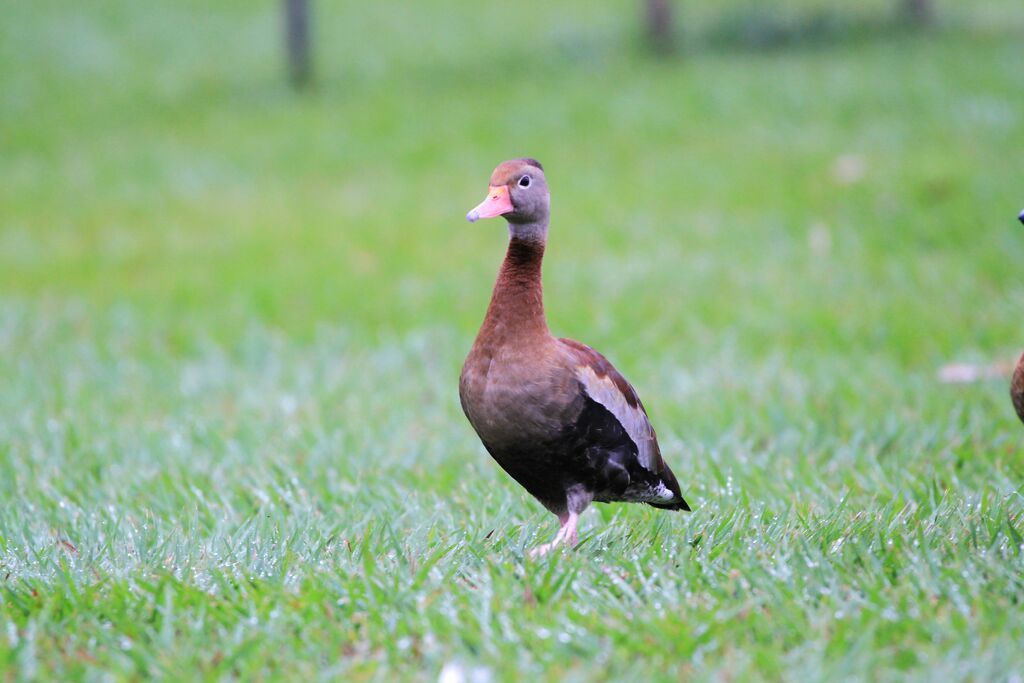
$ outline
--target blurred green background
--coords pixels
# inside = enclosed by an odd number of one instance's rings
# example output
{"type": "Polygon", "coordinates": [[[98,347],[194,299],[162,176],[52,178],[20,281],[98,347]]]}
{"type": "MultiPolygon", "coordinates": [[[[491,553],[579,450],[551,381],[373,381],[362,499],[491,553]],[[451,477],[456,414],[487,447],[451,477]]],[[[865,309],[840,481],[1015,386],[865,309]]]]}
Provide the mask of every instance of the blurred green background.
{"type": "MultiPolygon", "coordinates": [[[[299,97],[285,83],[279,7],[274,3],[140,5],[110,2],[85,5],[45,2],[8,3],[2,43],[4,146],[0,198],[4,224],[0,256],[7,299],[58,304],[74,299],[98,310],[128,302],[171,329],[193,321],[220,337],[254,318],[299,333],[323,322],[376,331],[444,324],[469,334],[480,318],[505,235],[501,225],[464,225],[464,208],[475,204],[495,163],[510,156],[533,155],[546,163],[554,189],[553,242],[547,269],[555,327],[609,337],[618,328],[639,336],[630,347],[728,335],[747,351],[823,345],[891,353],[912,364],[975,346],[1005,353],[1018,346],[1020,237],[1012,220],[1021,201],[1020,50],[1013,38],[1022,18],[1017,2],[939,8],[950,28],[916,35],[888,25],[895,3],[878,1],[851,8],[813,1],[752,8],[743,3],[681,3],[678,20],[683,54],[660,63],[647,57],[639,40],[638,2],[469,6],[454,2],[399,6],[385,3],[315,5],[316,87],[299,97]],[[824,12],[826,37],[801,33],[801,23],[824,12]]],[[[681,362],[692,362],[701,345],[681,344],[681,362]]]]}
{"type": "Polygon", "coordinates": [[[907,24],[896,1],[676,2],[675,51],[658,56],[644,43],[640,2],[314,3],[312,82],[299,92],[287,83],[279,3],[0,0],[0,495],[0,560],[6,679],[137,677],[435,679],[443,666],[498,679],[836,677],[1002,678],[1023,662],[1004,652],[1024,634],[1005,619],[1020,599],[1021,430],[1008,405],[1006,373],[1024,344],[1024,231],[1014,218],[1024,205],[1024,5],[1012,0],[938,4],[928,26],[907,24]],[[591,514],[589,548],[535,570],[519,551],[551,530],[549,519],[490,463],[457,408],[457,372],[483,314],[507,235],[501,222],[465,223],[499,161],[528,154],[544,162],[554,199],[545,281],[551,329],[602,349],[639,388],[695,513],[686,517],[618,507],[591,514]],[[776,582],[783,555],[835,566],[826,592],[776,582]],[[961,386],[938,381],[941,367],[965,362],[981,380],[961,386]],[[505,617],[475,612],[482,575],[495,605],[526,610],[505,617]],[[397,580],[404,539],[414,568],[433,563],[410,585],[397,580]],[[851,534],[863,540],[862,554],[844,556],[833,543],[851,534]],[[646,583],[631,563],[636,556],[668,578],[646,583]],[[898,536],[896,560],[875,559],[889,534],[898,536]],[[222,563],[210,553],[248,545],[259,548],[222,563]],[[833,624],[839,611],[865,619],[846,630],[833,624]],[[601,614],[573,612],[583,595],[601,614]],[[704,601],[721,590],[721,612],[704,601]]]}

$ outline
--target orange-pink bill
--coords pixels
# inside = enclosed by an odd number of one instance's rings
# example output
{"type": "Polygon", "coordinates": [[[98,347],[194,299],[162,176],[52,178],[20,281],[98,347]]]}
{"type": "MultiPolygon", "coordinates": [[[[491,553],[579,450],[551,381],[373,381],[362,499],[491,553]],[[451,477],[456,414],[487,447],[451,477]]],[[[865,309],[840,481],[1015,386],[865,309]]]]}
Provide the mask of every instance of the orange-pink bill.
{"type": "Polygon", "coordinates": [[[513,207],[509,193],[508,186],[490,186],[487,197],[476,207],[469,212],[466,217],[469,222],[475,222],[482,218],[487,218],[499,216],[513,211],[513,207]]]}

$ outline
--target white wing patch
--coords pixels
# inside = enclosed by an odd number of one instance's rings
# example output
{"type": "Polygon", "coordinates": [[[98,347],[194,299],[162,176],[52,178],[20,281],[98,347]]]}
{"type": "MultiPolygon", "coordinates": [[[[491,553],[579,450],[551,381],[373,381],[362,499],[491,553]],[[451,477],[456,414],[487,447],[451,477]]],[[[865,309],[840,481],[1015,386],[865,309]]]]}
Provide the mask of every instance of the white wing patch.
{"type": "Polygon", "coordinates": [[[675,494],[660,481],[654,486],[642,485],[632,485],[626,489],[623,498],[628,501],[645,502],[672,503],[676,500],[675,494]]]}
{"type": "Polygon", "coordinates": [[[589,364],[576,367],[577,376],[591,399],[600,404],[615,416],[638,448],[638,460],[641,465],[653,473],[660,473],[660,456],[654,430],[644,412],[639,406],[631,406],[613,380],[609,376],[600,377],[589,364]]]}

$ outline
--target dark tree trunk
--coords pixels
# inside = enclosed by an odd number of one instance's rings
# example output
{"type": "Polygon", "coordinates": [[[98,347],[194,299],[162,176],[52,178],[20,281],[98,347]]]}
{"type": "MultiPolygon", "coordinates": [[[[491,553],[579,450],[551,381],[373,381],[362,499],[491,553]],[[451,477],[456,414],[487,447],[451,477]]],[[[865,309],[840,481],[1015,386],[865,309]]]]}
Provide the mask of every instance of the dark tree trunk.
{"type": "Polygon", "coordinates": [[[644,22],[647,42],[654,51],[661,54],[671,53],[675,47],[674,40],[673,12],[670,0],[644,0],[644,22]]]}
{"type": "Polygon", "coordinates": [[[934,5],[933,0],[902,0],[903,6],[903,12],[906,18],[914,24],[921,26],[930,24],[934,18],[934,5]]]}
{"type": "Polygon", "coordinates": [[[285,25],[285,39],[288,64],[289,78],[294,87],[303,88],[311,81],[310,34],[310,13],[309,0],[283,0],[283,6],[285,25]]]}

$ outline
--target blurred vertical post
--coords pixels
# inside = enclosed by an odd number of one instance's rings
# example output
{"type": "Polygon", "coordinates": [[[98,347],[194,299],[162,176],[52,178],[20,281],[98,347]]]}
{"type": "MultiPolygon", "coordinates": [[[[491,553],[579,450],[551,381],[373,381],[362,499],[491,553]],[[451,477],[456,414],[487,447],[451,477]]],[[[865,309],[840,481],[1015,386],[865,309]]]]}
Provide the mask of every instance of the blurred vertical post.
{"type": "Polygon", "coordinates": [[[309,0],[283,0],[283,7],[285,26],[285,38],[289,77],[290,81],[295,88],[301,89],[309,84],[311,76],[310,41],[309,29],[310,25],[310,13],[309,0]]]}
{"type": "Polygon", "coordinates": [[[922,26],[930,24],[934,18],[934,6],[932,0],[903,0],[903,7],[906,18],[912,23],[916,25],[922,26]]]}
{"type": "Polygon", "coordinates": [[[674,38],[673,13],[670,0],[644,0],[644,21],[647,43],[657,54],[668,54],[674,50],[674,38]]]}

